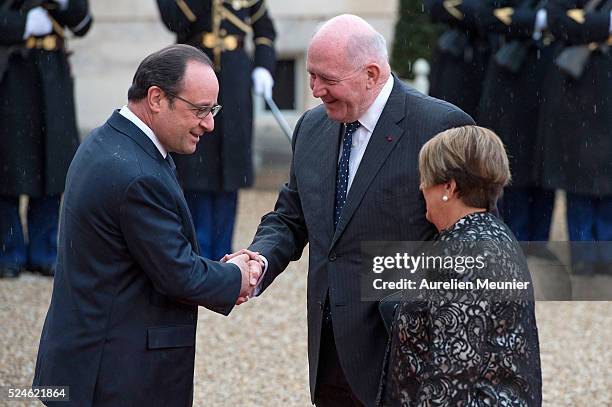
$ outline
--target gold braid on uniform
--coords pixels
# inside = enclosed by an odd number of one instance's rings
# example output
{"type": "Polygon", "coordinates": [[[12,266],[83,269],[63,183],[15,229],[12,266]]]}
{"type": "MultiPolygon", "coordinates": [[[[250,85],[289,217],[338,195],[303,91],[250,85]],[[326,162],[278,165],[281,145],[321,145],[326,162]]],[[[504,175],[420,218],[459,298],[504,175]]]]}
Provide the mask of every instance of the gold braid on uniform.
{"type": "Polygon", "coordinates": [[[579,24],[584,24],[585,20],[585,13],[583,9],[571,9],[566,12],[566,13],[568,17],[574,21],[579,24]]]}
{"type": "Polygon", "coordinates": [[[52,22],[53,31],[60,37],[63,38],[65,37],[65,33],[63,27],[52,17],[50,17],[52,22]]]}
{"type": "Polygon", "coordinates": [[[239,18],[237,16],[222,5],[219,5],[219,11],[223,17],[241,30],[246,33],[252,33],[252,28],[246,23],[239,18]]]}
{"type": "Polygon", "coordinates": [[[463,20],[464,19],[464,15],[457,7],[461,5],[464,2],[461,0],[446,0],[443,2],[443,6],[447,12],[455,18],[459,20],[463,20]]]}
{"type": "Polygon", "coordinates": [[[254,43],[257,45],[265,45],[271,47],[275,46],[274,45],[273,41],[266,37],[258,37],[254,39],[254,43]]]}
{"type": "Polygon", "coordinates": [[[176,3],[187,19],[192,23],[196,21],[197,17],[190,8],[184,0],[175,0],[176,3]]]}
{"type": "Polygon", "coordinates": [[[493,12],[494,16],[503,23],[508,26],[511,25],[512,21],[512,17],[514,13],[514,8],[510,7],[506,7],[502,8],[496,9],[493,12]]]}
{"type": "Polygon", "coordinates": [[[251,24],[253,24],[262,17],[266,13],[266,9],[265,0],[262,0],[259,8],[255,13],[251,15],[251,20],[250,18],[251,24]]]}

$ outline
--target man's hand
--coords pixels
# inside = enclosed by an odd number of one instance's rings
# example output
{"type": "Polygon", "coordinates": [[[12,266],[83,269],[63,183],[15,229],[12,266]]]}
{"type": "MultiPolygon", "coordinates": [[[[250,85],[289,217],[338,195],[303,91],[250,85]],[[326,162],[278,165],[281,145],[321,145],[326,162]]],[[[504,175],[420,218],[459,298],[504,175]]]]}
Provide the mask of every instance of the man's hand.
{"type": "MultiPolygon", "coordinates": [[[[253,260],[248,253],[238,254],[234,253],[234,254],[225,256],[221,261],[231,263],[237,265],[240,269],[242,276],[242,281],[240,293],[238,298],[236,304],[239,305],[247,301],[252,294],[253,289],[257,286],[260,277],[262,273],[262,268],[260,260],[253,260]]],[[[260,257],[253,252],[248,252],[258,257],[260,257]]]]}
{"type": "Polygon", "coordinates": [[[262,67],[256,67],[252,73],[253,89],[256,96],[272,97],[272,90],[274,83],[274,81],[269,71],[262,67]]]}
{"type": "MultiPolygon", "coordinates": [[[[237,264],[233,260],[239,258],[243,259],[247,258],[247,264],[249,269],[250,279],[249,283],[250,287],[246,293],[242,289],[240,295],[236,303],[236,306],[248,301],[252,294],[253,289],[257,286],[259,279],[263,273],[264,262],[259,255],[259,253],[251,251],[247,249],[243,249],[231,254],[227,254],[219,261],[224,262],[231,262],[237,264]]],[[[243,284],[245,276],[243,272],[243,284]]]]}
{"type": "Polygon", "coordinates": [[[262,267],[264,266],[264,263],[259,254],[259,252],[254,252],[247,249],[241,249],[231,254],[227,254],[219,261],[223,262],[227,262],[231,259],[244,254],[248,255],[250,260],[254,260],[258,262],[259,262],[262,267]]]}

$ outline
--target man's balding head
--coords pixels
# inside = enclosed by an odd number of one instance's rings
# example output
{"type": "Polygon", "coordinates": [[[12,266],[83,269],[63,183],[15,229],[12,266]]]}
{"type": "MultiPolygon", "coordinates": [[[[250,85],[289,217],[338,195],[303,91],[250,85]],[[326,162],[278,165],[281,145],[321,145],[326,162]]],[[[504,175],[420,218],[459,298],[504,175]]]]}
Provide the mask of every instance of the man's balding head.
{"type": "Polygon", "coordinates": [[[329,117],[335,121],[350,122],[357,120],[371,105],[389,77],[390,70],[384,37],[362,18],[354,15],[340,15],[325,22],[314,35],[309,45],[307,59],[307,69],[310,75],[310,84],[314,97],[321,98],[325,105],[329,117]]]}
{"type": "Polygon", "coordinates": [[[388,65],[388,57],[385,38],[362,18],[354,15],[344,14],[333,18],[324,23],[318,30],[313,37],[309,46],[309,50],[313,47],[329,47],[334,50],[337,56],[341,56],[347,59],[355,67],[363,65],[370,61],[379,63],[381,66],[388,65]]]}

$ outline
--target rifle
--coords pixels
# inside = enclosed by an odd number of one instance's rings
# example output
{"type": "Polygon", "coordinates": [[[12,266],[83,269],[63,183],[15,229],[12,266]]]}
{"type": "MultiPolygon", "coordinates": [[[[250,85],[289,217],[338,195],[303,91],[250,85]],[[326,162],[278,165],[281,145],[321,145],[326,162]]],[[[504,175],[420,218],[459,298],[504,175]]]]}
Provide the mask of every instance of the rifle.
{"type": "MultiPolygon", "coordinates": [[[[497,65],[513,73],[519,72],[527,56],[532,40],[513,40],[503,45],[495,54],[494,59],[497,65]]],[[[546,4],[546,0],[541,0],[535,7],[536,10],[540,9],[546,4]]],[[[521,6],[525,8],[531,8],[532,1],[528,0],[521,6]]]]}
{"type": "MultiPolygon", "coordinates": [[[[598,45],[595,43],[585,45],[567,46],[557,57],[554,62],[561,70],[576,80],[581,78],[588,61],[592,52],[599,49],[603,52],[607,52],[609,46],[605,44],[598,45]]],[[[592,0],[586,4],[583,10],[587,13],[595,10],[601,1],[602,0],[592,0]]],[[[612,0],[608,0],[601,9],[604,11],[612,9],[612,0]]]]}

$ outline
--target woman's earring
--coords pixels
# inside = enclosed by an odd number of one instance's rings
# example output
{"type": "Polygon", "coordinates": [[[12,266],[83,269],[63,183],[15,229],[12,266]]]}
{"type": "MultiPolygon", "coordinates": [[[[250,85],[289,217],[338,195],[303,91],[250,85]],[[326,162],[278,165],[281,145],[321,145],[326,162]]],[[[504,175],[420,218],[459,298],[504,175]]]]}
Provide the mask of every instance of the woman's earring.
{"type": "Polygon", "coordinates": [[[446,202],[449,200],[449,197],[445,195],[442,197],[442,199],[445,203],[446,202]]]}

